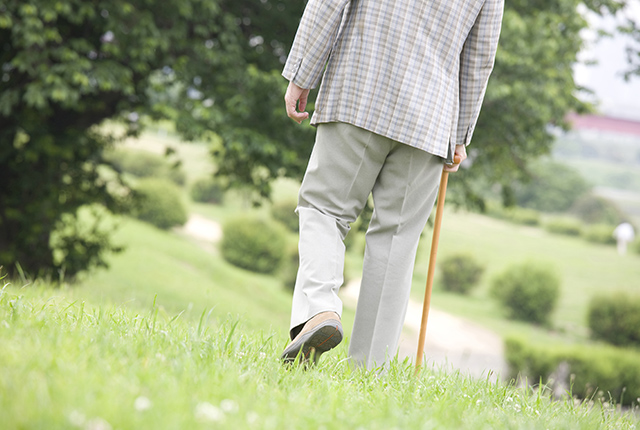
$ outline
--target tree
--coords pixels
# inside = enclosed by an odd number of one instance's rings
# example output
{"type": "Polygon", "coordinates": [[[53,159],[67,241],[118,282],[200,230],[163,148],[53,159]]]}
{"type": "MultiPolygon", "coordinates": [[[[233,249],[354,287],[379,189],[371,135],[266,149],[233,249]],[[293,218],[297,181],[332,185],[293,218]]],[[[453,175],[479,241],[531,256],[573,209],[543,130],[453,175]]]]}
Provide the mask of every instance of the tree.
{"type": "MultiPolygon", "coordinates": [[[[233,14],[234,8],[250,3],[212,0],[174,0],[158,1],[136,0],[9,0],[0,4],[0,186],[0,264],[11,270],[17,262],[29,273],[36,274],[43,270],[66,270],[67,277],[94,265],[104,265],[104,251],[115,248],[104,234],[91,237],[80,237],[80,229],[70,230],[60,225],[78,223],[78,209],[95,202],[116,211],[123,206],[113,188],[123,188],[104,174],[102,151],[114,142],[117,129],[133,136],[140,131],[140,117],[170,118],[178,121],[179,128],[189,138],[205,135],[207,130],[216,130],[223,138],[222,157],[232,161],[222,166],[243,181],[265,189],[260,167],[279,174],[290,165],[295,169],[300,163],[290,150],[300,133],[299,129],[281,127],[271,111],[276,97],[281,100],[282,84],[270,70],[264,72],[249,63],[248,51],[253,49],[258,63],[258,50],[248,42],[244,18],[233,14]],[[107,118],[117,121],[118,127],[99,127],[107,118]],[[61,241],[55,230],[72,231],[61,241]],[[279,166],[271,166],[278,157],[279,166]]],[[[281,50],[271,44],[273,56],[281,50]]]]}
{"type": "Polygon", "coordinates": [[[591,188],[579,172],[568,166],[548,160],[541,160],[531,164],[530,172],[533,178],[525,183],[513,184],[514,196],[518,206],[534,209],[545,212],[565,212],[579,199],[583,197],[591,188]]]}
{"type": "MultiPolygon", "coordinates": [[[[104,264],[103,251],[112,247],[104,234],[91,240],[76,240],[75,232],[56,242],[61,249],[53,250],[52,235],[61,224],[77,222],[77,209],[95,202],[116,211],[120,206],[116,184],[103,174],[103,150],[114,141],[117,128],[98,127],[107,119],[115,120],[126,135],[138,134],[142,117],[173,119],[184,138],[212,140],[219,174],[227,176],[231,185],[247,186],[268,197],[272,180],[282,176],[301,178],[313,143],[313,128],[292,123],[283,113],[282,98],[286,82],[279,75],[304,6],[303,2],[226,0],[6,0],[0,4],[0,193],[0,264],[11,268],[16,261],[31,273],[47,268],[63,270],[69,275],[96,264],[104,264]],[[74,268],[65,263],[74,260],[74,268]]],[[[481,206],[485,184],[500,183],[507,201],[513,180],[527,174],[527,162],[549,151],[553,139],[548,124],[565,125],[562,120],[568,111],[589,109],[574,96],[577,90],[570,71],[582,43],[578,34],[587,24],[576,11],[578,0],[518,0],[507,3],[500,49],[473,143],[473,168],[458,175],[452,183],[468,201],[481,206]]],[[[590,0],[590,8],[615,7],[615,0],[590,0]]]]}
{"type": "MultiPolygon", "coordinates": [[[[484,209],[484,200],[490,187],[498,184],[505,206],[516,204],[512,184],[531,178],[529,163],[541,156],[549,153],[554,141],[553,127],[569,128],[564,119],[568,111],[587,112],[592,108],[577,97],[582,89],[573,81],[573,68],[583,44],[580,33],[588,24],[577,10],[580,0],[547,0],[529,1],[520,0],[506,2],[502,30],[494,70],[491,77],[470,150],[471,169],[461,169],[452,183],[452,198],[459,204],[474,205],[484,209]]],[[[585,1],[586,6],[597,12],[614,11],[623,6],[619,1],[585,1]]]]}
{"type": "Polygon", "coordinates": [[[624,33],[628,34],[632,40],[626,48],[627,60],[629,64],[629,68],[625,73],[625,79],[630,80],[633,76],[640,77],[640,20],[627,19],[626,25],[621,26],[620,30],[624,33]]]}
{"type": "Polygon", "coordinates": [[[229,86],[221,86],[206,64],[190,64],[189,69],[175,68],[176,74],[166,79],[170,82],[187,82],[196,77],[200,101],[185,100],[176,104],[186,106],[194,103],[213,107],[217,109],[176,109],[173,117],[180,132],[186,137],[196,139],[213,131],[221,138],[213,153],[218,169],[217,174],[227,178],[231,186],[249,187],[263,197],[270,196],[270,184],[278,177],[286,176],[298,179],[302,177],[313,145],[315,130],[309,124],[300,127],[283,114],[283,100],[286,84],[280,73],[294,37],[297,26],[304,9],[304,2],[289,2],[269,0],[254,1],[220,0],[221,8],[231,14],[237,24],[242,42],[238,45],[239,53],[247,65],[246,73],[237,75],[229,86]]]}

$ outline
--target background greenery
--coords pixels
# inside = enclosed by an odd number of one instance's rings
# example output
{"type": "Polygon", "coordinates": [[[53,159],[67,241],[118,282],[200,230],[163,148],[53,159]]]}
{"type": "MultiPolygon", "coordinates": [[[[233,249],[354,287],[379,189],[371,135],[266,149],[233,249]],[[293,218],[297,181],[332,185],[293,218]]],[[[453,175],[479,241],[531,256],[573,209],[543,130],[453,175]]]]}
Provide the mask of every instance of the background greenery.
{"type": "Polygon", "coordinates": [[[632,412],[622,414],[609,404],[596,401],[579,405],[572,400],[558,402],[552,401],[548,390],[521,388],[466,378],[458,373],[424,369],[416,376],[411,364],[394,362],[385,375],[353,369],[346,364],[344,346],[310,371],[284,368],[276,357],[281,345],[269,331],[247,332],[241,320],[232,317],[216,321],[205,309],[198,321],[185,321],[180,314],[166,313],[149,302],[142,312],[108,306],[96,307],[82,300],[71,301],[45,285],[24,290],[12,287],[0,289],[0,338],[6,347],[0,349],[0,409],[3,413],[3,426],[10,428],[84,429],[187,428],[316,428],[339,429],[347,427],[424,429],[428,428],[470,429],[483,428],[527,428],[633,429],[639,422],[632,412]]]}
{"type": "MultiPolygon", "coordinates": [[[[640,143],[626,138],[562,134],[566,112],[591,110],[580,98],[571,74],[587,23],[577,11],[578,0],[507,1],[500,48],[466,168],[452,178],[448,201],[484,210],[491,215],[447,209],[440,249],[441,257],[470,252],[486,270],[478,285],[467,296],[446,291],[437,275],[433,306],[475,321],[524,346],[507,349],[513,370],[544,384],[550,370],[566,359],[610,389],[580,406],[572,401],[551,402],[546,388],[522,388],[467,379],[454,372],[427,369],[416,379],[407,363],[394,363],[386,375],[352,371],[346,363],[346,343],[312,372],[285,371],[276,359],[287,338],[292,270],[267,277],[226,264],[215,244],[191,240],[182,229],[163,231],[123,215],[132,207],[131,191],[140,176],[162,176],[174,180],[186,202],[195,181],[215,174],[228,189],[220,206],[189,202],[187,210],[223,225],[241,213],[291,222],[291,205],[313,141],[313,128],[294,125],[281,112],[285,81],[278,75],[304,5],[272,1],[189,0],[153,1],[8,0],[0,4],[0,261],[12,284],[0,291],[0,413],[9,428],[63,428],[218,427],[297,428],[302,424],[328,427],[405,428],[633,428],[638,416],[623,417],[607,403],[623,401],[619,375],[609,371],[621,359],[635,376],[637,349],[608,349],[591,339],[586,312],[593,299],[611,291],[638,292],[639,254],[620,255],[603,238],[621,214],[640,226],[639,157],[619,156],[640,151],[640,143]],[[509,320],[506,311],[490,296],[490,280],[510,266],[532,259],[555,267],[561,279],[559,303],[544,326],[509,320]],[[586,219],[584,202],[596,196],[607,198],[605,219],[586,219]],[[543,228],[570,214],[579,235],[558,235],[543,228]]],[[[349,237],[345,279],[358,279],[361,269],[363,235],[355,227],[349,237]]],[[[412,294],[421,301],[425,283],[429,233],[427,228],[418,255],[412,294]]],[[[623,6],[617,1],[587,1],[585,6],[600,13],[623,6]]],[[[342,316],[348,337],[354,313],[347,308],[342,316]]],[[[288,231],[285,242],[295,243],[295,232],[288,231]]],[[[633,37],[640,35],[636,27],[628,25],[633,37]]]]}
{"type": "MultiPolygon", "coordinates": [[[[282,114],[282,98],[285,82],[279,75],[304,6],[304,2],[207,0],[148,1],[144,0],[59,0],[8,0],[0,6],[0,28],[2,75],[0,82],[0,181],[9,185],[0,189],[0,262],[13,272],[17,261],[29,273],[71,276],[105,261],[103,252],[114,249],[106,235],[85,251],[86,258],[73,267],[53,258],[53,254],[68,255],[69,250],[52,248],[51,239],[63,215],[75,217],[80,206],[100,202],[114,212],[121,211],[127,187],[105,152],[117,139],[138,134],[150,120],[171,120],[183,139],[210,141],[218,175],[224,177],[228,186],[250,188],[254,201],[269,195],[275,178],[302,176],[313,141],[313,128],[297,126],[282,114]]],[[[572,79],[573,68],[583,44],[581,32],[588,24],[577,8],[582,4],[596,13],[616,12],[625,2],[613,0],[555,0],[538,2],[515,1],[506,3],[500,46],[473,142],[483,151],[472,151],[473,167],[459,174],[454,199],[468,206],[485,207],[489,188],[508,205],[515,203],[513,184],[531,177],[528,165],[538,156],[549,153],[554,137],[549,124],[566,128],[565,115],[570,111],[586,112],[591,107],[578,99],[580,91],[572,79]]],[[[58,246],[73,247],[65,241],[58,246]]]]}
{"type": "MultiPolygon", "coordinates": [[[[637,418],[623,418],[609,409],[622,398],[604,393],[591,399],[603,409],[550,400],[551,390],[533,391],[468,379],[454,372],[431,369],[428,361],[423,377],[413,378],[410,364],[395,363],[390,374],[382,378],[351,371],[345,361],[347,341],[310,373],[286,372],[276,360],[287,339],[291,292],[278,277],[253,273],[227,264],[215,245],[196,241],[179,230],[164,231],[128,217],[118,217],[114,243],[126,246],[123,252],[108,256],[109,268],[82,275],[76,283],[52,288],[39,281],[22,289],[19,277],[5,291],[1,300],[6,324],[0,327],[3,344],[13,345],[5,351],[2,381],[13,397],[0,397],[0,406],[11,424],[38,427],[87,426],[103,420],[115,428],[175,424],[219,428],[283,426],[281,410],[296,410],[290,419],[295,423],[306,419],[329,428],[339,428],[346,422],[371,428],[385,428],[402,423],[404,428],[424,428],[424,414],[429,413],[435,428],[509,427],[518,428],[600,428],[637,426],[637,418]],[[26,411],[15,398],[41,401],[42,407],[26,411]],[[313,401],[331,404],[328,421],[326,408],[314,408],[313,401]],[[43,359],[19,359],[32,356],[37,344],[43,359]],[[346,405],[343,397],[363,398],[346,405]],[[371,408],[383,408],[372,415],[371,408]]],[[[516,335],[533,351],[525,357],[534,358],[565,345],[600,347],[592,342],[585,315],[591,299],[607,288],[637,291],[640,274],[639,255],[618,256],[613,246],[595,245],[580,238],[551,234],[540,227],[518,224],[480,214],[448,209],[444,220],[439,257],[470,251],[487,271],[468,296],[445,291],[437,274],[433,306],[478,322],[505,337],[516,335]],[[490,295],[490,280],[510,265],[541,256],[556,267],[562,278],[560,300],[548,326],[536,326],[506,319],[506,313],[490,295]]],[[[129,141],[122,147],[158,151],[171,144],[184,169],[187,184],[195,182],[209,167],[201,162],[209,147],[205,144],[179,143],[167,130],[129,141]]],[[[251,196],[240,190],[226,192],[223,206],[189,202],[189,211],[223,224],[240,213],[271,217],[270,204],[253,208],[251,196]]],[[[427,227],[420,246],[414,280],[414,298],[421,301],[426,277],[430,231],[427,227]]],[[[348,252],[347,277],[360,277],[363,235],[357,231],[348,252]]],[[[274,186],[274,202],[286,201],[296,194],[298,184],[284,179],[274,186]]],[[[343,320],[347,338],[353,322],[353,311],[346,307],[343,320]]],[[[289,231],[287,239],[295,241],[295,233],[289,231]]],[[[183,187],[183,197],[188,198],[188,187],[183,187]]]]}

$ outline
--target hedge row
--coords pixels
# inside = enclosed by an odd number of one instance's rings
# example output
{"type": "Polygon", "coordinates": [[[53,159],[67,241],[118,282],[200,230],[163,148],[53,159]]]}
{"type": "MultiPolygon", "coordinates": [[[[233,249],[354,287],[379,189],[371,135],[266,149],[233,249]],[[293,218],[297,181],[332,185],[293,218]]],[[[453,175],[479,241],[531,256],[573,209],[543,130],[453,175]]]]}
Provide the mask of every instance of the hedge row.
{"type": "Polygon", "coordinates": [[[544,223],[544,227],[548,232],[573,236],[580,236],[590,242],[604,244],[616,244],[613,234],[615,226],[607,224],[585,224],[579,219],[571,217],[561,217],[553,217],[544,223]]]}
{"type": "MultiPolygon", "coordinates": [[[[540,226],[550,233],[581,237],[590,242],[602,244],[613,245],[617,242],[612,234],[616,226],[608,223],[588,223],[574,216],[565,215],[561,216],[556,216],[543,220],[540,213],[536,210],[517,207],[502,209],[503,208],[490,207],[487,213],[493,217],[505,220],[517,224],[532,226],[540,226]]],[[[630,247],[632,252],[640,253],[640,239],[630,247]]]]}
{"type": "Polygon", "coordinates": [[[605,401],[610,401],[627,406],[640,403],[640,350],[619,348],[603,345],[556,345],[550,346],[530,345],[522,339],[512,337],[505,339],[505,355],[509,366],[510,378],[526,378],[531,382],[554,383],[552,375],[564,362],[568,367],[568,381],[558,381],[571,388],[571,394],[582,399],[598,398],[602,395],[605,401]]]}

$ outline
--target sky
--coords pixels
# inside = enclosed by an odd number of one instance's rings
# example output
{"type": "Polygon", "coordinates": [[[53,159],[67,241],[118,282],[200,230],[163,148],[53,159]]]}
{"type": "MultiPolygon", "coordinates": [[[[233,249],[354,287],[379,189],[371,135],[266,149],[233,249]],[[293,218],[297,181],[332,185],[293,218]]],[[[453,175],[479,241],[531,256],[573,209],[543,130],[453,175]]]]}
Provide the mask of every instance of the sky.
{"type": "MultiPolygon", "coordinates": [[[[597,38],[595,31],[586,31],[584,37],[588,42],[585,50],[579,56],[580,61],[597,60],[598,64],[594,66],[579,64],[574,68],[574,78],[578,84],[592,89],[595,93],[598,103],[597,108],[600,113],[615,117],[629,119],[640,120],[640,76],[633,76],[629,82],[625,82],[622,74],[628,67],[625,50],[625,46],[629,43],[629,39],[624,36],[616,35],[611,38],[597,38]]],[[[593,28],[601,28],[611,32],[616,26],[616,18],[610,17],[602,18],[595,14],[588,14],[587,18],[593,28]]],[[[630,0],[626,16],[640,23],[640,0],[630,0]]]]}

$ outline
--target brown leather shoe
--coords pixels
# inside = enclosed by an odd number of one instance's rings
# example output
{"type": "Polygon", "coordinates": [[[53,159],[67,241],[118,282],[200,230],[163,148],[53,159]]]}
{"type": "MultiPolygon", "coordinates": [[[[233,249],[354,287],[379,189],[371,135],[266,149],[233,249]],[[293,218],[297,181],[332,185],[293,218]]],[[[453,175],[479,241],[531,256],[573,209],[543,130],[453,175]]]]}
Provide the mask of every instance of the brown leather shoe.
{"type": "Polygon", "coordinates": [[[343,335],[342,326],[338,314],[334,312],[323,312],[316,315],[306,322],[302,330],[285,349],[280,358],[286,363],[290,363],[294,362],[297,356],[300,355],[300,363],[307,363],[310,358],[316,363],[321,354],[335,347],[342,341],[343,335]]]}

